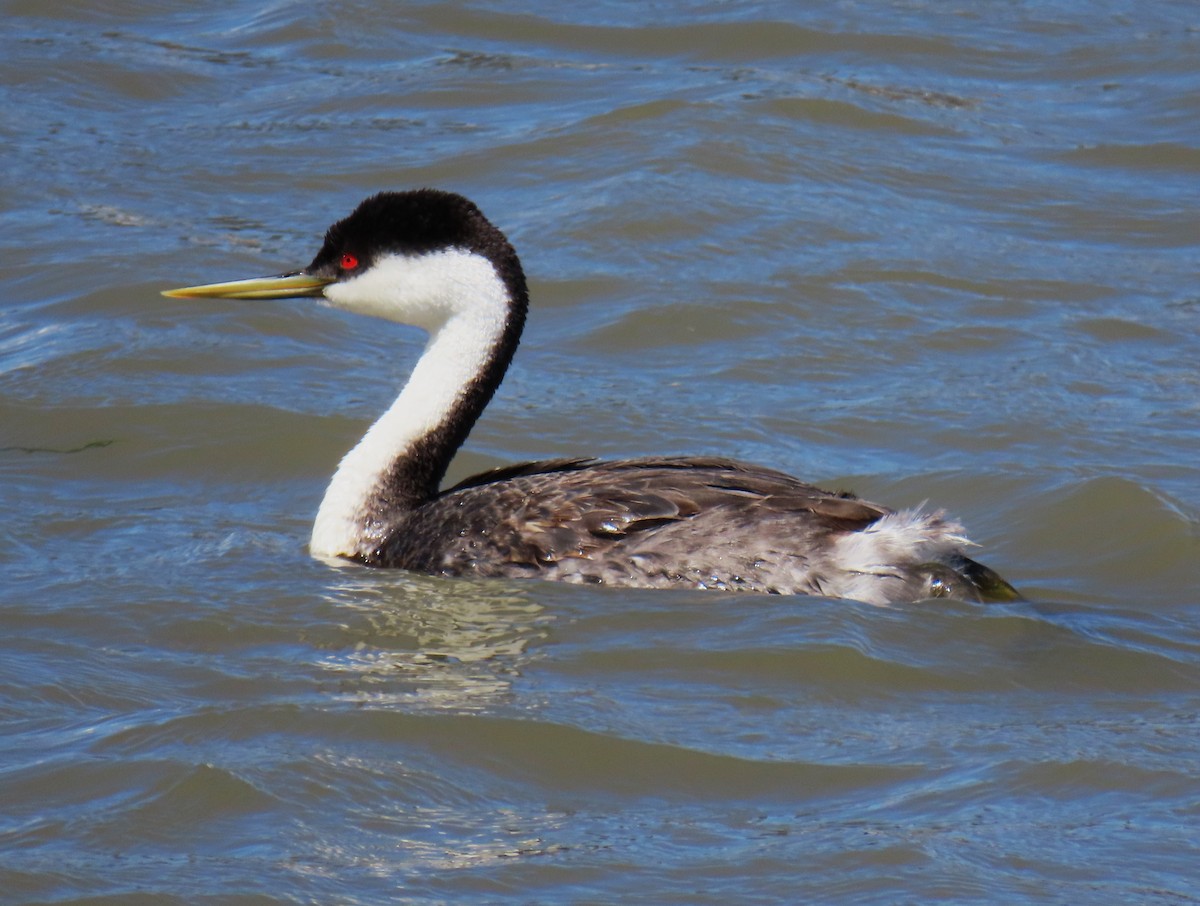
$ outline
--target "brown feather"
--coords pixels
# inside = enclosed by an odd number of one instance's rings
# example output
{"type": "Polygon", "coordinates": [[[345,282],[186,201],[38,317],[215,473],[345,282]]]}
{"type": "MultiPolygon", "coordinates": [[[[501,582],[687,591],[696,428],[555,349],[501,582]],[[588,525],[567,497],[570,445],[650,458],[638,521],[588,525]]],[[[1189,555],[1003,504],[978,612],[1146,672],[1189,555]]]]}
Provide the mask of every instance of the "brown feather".
{"type": "MultiPolygon", "coordinates": [[[[611,462],[569,459],[519,464],[472,476],[405,516],[365,563],[452,576],[533,576],[566,581],[613,585],[714,587],[736,590],[839,595],[850,578],[838,576],[841,568],[830,555],[838,539],[865,531],[893,512],[886,507],[804,483],[781,472],[717,458],[654,458],[611,462]]],[[[944,590],[962,598],[978,596],[973,584],[940,562],[902,576],[900,568],[879,571],[880,583],[889,580],[898,590],[878,597],[919,597],[944,590]]]]}

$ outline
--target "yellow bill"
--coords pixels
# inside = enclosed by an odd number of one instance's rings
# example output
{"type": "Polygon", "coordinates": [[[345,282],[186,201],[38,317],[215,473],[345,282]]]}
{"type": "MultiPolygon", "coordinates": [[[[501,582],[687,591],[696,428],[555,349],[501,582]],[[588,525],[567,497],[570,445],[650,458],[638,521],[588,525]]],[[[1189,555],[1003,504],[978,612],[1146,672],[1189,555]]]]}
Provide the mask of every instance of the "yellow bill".
{"type": "Polygon", "coordinates": [[[315,276],[302,272],[289,274],[239,280],[186,287],[162,291],[163,296],[178,298],[272,299],[297,298],[320,296],[324,287],[334,281],[329,278],[315,276]]]}

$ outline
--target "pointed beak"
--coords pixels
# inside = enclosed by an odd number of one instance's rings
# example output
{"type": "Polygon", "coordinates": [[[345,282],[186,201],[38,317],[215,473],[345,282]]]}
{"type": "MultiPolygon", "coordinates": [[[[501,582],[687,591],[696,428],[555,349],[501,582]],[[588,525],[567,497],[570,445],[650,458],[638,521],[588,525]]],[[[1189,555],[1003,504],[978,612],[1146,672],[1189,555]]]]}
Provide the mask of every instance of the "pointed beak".
{"type": "Polygon", "coordinates": [[[162,291],[163,296],[175,298],[277,299],[313,297],[321,296],[324,287],[335,281],[331,278],[321,277],[302,272],[194,286],[162,291]]]}

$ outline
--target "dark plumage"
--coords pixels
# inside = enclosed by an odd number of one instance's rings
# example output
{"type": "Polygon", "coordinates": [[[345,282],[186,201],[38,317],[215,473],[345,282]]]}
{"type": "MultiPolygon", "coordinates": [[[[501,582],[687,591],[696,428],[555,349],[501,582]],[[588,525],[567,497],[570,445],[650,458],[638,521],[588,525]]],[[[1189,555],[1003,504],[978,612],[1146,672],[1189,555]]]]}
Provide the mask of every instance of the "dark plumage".
{"type": "MultiPolygon", "coordinates": [[[[867,530],[893,511],[847,494],[831,493],[779,472],[723,459],[665,458],[620,461],[560,460],[507,467],[472,477],[401,517],[375,552],[362,562],[448,576],[529,577],[581,583],[651,587],[690,587],[773,593],[879,598],[879,594],[848,594],[861,587],[875,586],[891,601],[945,596],[973,600],[1014,594],[997,574],[955,552],[934,562],[885,565],[871,574],[847,574],[835,553],[838,539],[867,530]]],[[[923,518],[958,542],[956,528],[937,515],[923,518]]]]}

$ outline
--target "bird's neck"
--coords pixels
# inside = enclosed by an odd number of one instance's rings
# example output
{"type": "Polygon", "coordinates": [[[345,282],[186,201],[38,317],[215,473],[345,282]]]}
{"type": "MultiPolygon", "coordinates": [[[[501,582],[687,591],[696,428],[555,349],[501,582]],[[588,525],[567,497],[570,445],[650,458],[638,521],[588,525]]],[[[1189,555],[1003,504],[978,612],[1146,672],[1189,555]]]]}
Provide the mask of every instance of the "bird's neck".
{"type": "Polygon", "coordinates": [[[450,462],[501,381],[515,351],[524,319],[526,303],[522,281],[517,297],[495,274],[492,281],[475,281],[469,290],[476,295],[473,306],[461,308],[440,323],[430,324],[430,338],[409,379],[395,401],[342,460],[326,492],[314,525],[310,551],[314,556],[368,558],[405,514],[434,498],[450,462]]]}

